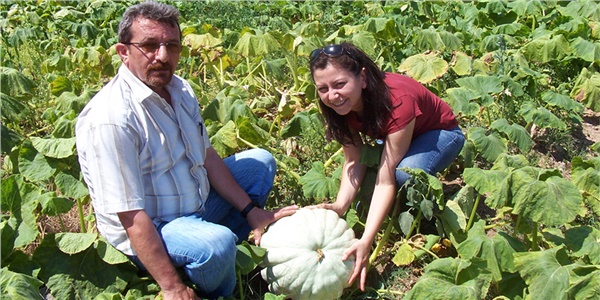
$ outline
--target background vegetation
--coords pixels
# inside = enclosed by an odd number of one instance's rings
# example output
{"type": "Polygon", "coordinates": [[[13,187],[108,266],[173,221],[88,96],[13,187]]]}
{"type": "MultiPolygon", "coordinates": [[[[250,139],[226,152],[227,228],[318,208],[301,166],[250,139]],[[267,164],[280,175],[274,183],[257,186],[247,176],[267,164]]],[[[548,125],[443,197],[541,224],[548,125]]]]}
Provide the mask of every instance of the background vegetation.
{"type": "MultiPolygon", "coordinates": [[[[384,70],[411,75],[451,104],[468,139],[460,156],[447,171],[434,177],[413,169],[416,184],[397,196],[401,199],[389,217],[374,248],[368,291],[362,292],[351,286],[344,295],[344,299],[449,299],[528,299],[589,299],[600,296],[600,171],[599,144],[580,133],[588,115],[597,120],[600,107],[600,4],[594,1],[514,1],[269,1],[195,1],[169,2],[181,10],[184,49],[177,73],[192,82],[215,148],[223,157],[247,148],[264,147],[276,156],[279,170],[268,206],[277,207],[294,203],[304,206],[334,199],[338,187],[342,157],[337,144],[324,141],[324,127],[308,68],[308,52],[325,44],[351,41],[366,51],[384,70]]],[[[140,273],[123,256],[98,235],[87,189],[82,181],[74,145],[74,123],[83,106],[114,75],[121,62],[114,50],[118,23],[125,8],[136,1],[39,1],[0,1],[2,132],[1,264],[0,296],[15,299],[37,299],[52,296],[57,299],[153,299],[159,291],[152,279],[140,273]]],[[[239,248],[238,267],[239,279],[235,299],[283,298],[269,294],[255,270],[263,250],[244,242],[239,248]]],[[[346,219],[360,237],[378,154],[377,144],[365,148],[364,162],[373,168],[346,219]]]]}

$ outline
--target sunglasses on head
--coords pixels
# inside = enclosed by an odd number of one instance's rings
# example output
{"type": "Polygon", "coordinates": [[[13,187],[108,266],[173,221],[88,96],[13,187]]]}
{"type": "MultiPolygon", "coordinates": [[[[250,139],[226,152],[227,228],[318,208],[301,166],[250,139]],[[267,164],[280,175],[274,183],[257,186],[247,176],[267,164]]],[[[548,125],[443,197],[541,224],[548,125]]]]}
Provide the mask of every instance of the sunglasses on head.
{"type": "Polygon", "coordinates": [[[311,62],[315,59],[322,53],[330,57],[338,57],[345,54],[355,61],[357,61],[355,57],[350,54],[349,51],[345,50],[341,45],[337,44],[338,45],[331,45],[321,48],[316,49],[311,52],[309,57],[311,62]]]}

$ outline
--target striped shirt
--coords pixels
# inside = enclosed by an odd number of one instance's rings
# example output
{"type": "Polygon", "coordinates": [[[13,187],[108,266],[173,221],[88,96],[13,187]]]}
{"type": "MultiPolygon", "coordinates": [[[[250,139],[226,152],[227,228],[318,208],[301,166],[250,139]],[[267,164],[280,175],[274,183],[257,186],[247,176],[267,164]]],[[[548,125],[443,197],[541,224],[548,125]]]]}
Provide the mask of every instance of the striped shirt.
{"type": "Polygon", "coordinates": [[[203,120],[200,115],[198,102],[189,84],[176,75],[166,88],[172,96],[172,106],[132,74],[123,64],[115,77],[97,93],[80,114],[76,125],[77,149],[82,173],[89,190],[95,212],[99,231],[112,245],[127,255],[134,254],[124,229],[117,216],[118,212],[143,209],[156,224],[201,210],[210,188],[204,162],[210,142],[203,120]]]}

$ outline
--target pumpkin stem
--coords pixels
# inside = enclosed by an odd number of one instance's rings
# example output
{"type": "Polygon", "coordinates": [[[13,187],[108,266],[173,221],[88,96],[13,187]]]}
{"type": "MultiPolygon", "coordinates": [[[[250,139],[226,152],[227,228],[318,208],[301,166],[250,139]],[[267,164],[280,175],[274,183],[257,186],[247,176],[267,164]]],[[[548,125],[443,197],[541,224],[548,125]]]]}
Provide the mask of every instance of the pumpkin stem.
{"type": "Polygon", "coordinates": [[[324,257],[324,253],[323,253],[322,249],[317,249],[316,251],[318,255],[318,261],[320,262],[322,261],[324,257]]]}

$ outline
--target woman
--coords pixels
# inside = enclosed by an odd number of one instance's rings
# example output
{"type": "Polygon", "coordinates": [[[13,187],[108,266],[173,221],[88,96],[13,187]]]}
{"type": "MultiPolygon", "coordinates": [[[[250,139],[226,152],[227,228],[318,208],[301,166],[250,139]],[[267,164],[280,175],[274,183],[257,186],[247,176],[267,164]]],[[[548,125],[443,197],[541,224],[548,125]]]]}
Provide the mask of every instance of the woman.
{"type": "Polygon", "coordinates": [[[335,211],[341,216],[349,208],[365,175],[366,166],[360,163],[362,139],[361,134],[383,141],[383,149],[374,190],[370,205],[364,232],[361,238],[344,253],[344,260],[354,254],[357,263],[349,280],[350,284],[360,276],[360,289],[364,291],[369,255],[373,241],[394,201],[398,188],[409,179],[411,175],[397,169],[405,167],[421,169],[432,175],[443,170],[450,165],[460,152],[464,143],[464,136],[450,107],[442,100],[418,82],[404,75],[383,72],[365,53],[350,43],[343,43],[314,50],[310,56],[310,70],[320,99],[319,104],[327,124],[327,140],[334,139],[342,144],[345,157],[340,187],[335,203],[319,205],[335,211]]]}

